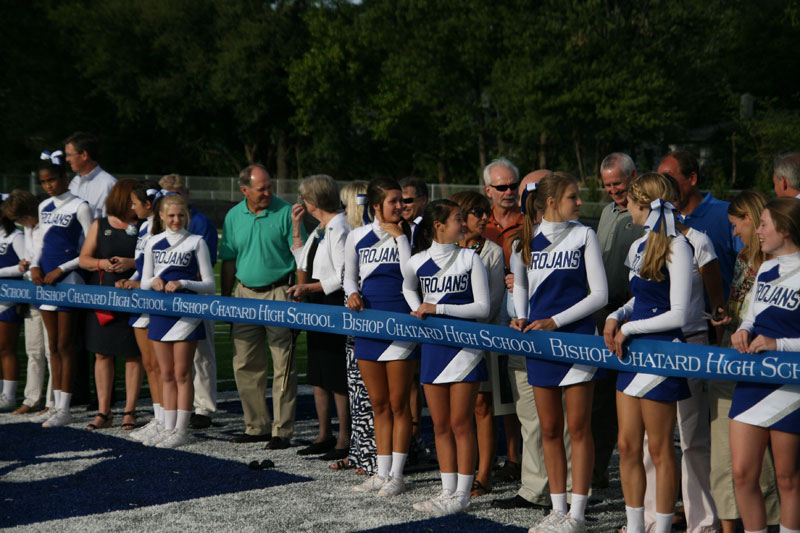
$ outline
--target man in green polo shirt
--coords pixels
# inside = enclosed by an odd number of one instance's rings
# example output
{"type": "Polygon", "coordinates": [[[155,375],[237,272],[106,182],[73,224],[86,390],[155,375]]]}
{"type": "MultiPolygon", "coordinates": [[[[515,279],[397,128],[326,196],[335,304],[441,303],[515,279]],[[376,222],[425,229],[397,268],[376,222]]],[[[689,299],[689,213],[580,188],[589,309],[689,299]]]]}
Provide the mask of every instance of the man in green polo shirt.
{"type": "MultiPolygon", "coordinates": [[[[272,194],[269,174],[262,165],[256,164],[244,168],[239,175],[239,186],[245,199],[230,210],[225,218],[219,256],[222,262],[221,282],[223,296],[230,296],[237,280],[234,297],[288,301],[287,291],[296,268],[291,248],[293,239],[290,204],[272,194]]],[[[234,353],[233,370],[243,409],[246,427],[245,433],[233,437],[234,442],[251,442],[268,441],[268,449],[283,449],[288,447],[293,433],[296,405],[297,385],[296,366],[291,354],[293,340],[291,331],[285,328],[252,324],[234,323],[232,332],[234,353]],[[268,375],[266,345],[267,338],[273,363],[273,420],[266,405],[265,395],[268,375]]]]}

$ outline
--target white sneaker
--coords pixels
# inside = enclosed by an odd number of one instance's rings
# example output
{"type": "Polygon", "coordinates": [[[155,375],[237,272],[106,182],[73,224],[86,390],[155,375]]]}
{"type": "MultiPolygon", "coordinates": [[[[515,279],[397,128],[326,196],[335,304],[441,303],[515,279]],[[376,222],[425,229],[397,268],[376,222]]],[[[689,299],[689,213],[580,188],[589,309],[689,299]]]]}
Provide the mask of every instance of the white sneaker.
{"type": "Polygon", "coordinates": [[[188,444],[191,440],[189,433],[185,430],[174,429],[170,431],[165,431],[166,437],[156,444],[155,447],[160,448],[172,449],[188,444]]]}
{"type": "Polygon", "coordinates": [[[48,428],[51,427],[59,427],[67,425],[71,423],[73,419],[71,413],[67,411],[61,410],[54,410],[54,414],[48,418],[45,422],[42,423],[42,427],[48,428]]]}
{"type": "Polygon", "coordinates": [[[129,437],[134,440],[141,442],[143,442],[151,437],[154,433],[158,431],[158,428],[154,427],[159,425],[156,419],[154,417],[149,423],[130,432],[129,437]]]}
{"type": "Polygon", "coordinates": [[[28,420],[34,423],[42,423],[52,416],[55,409],[53,408],[49,408],[45,407],[45,408],[35,415],[31,416],[28,420]]]}
{"type": "Polygon", "coordinates": [[[386,484],[387,480],[383,478],[381,478],[376,474],[367,478],[365,481],[358,485],[354,486],[351,490],[355,492],[369,492],[378,491],[386,484]]]}
{"type": "Polygon", "coordinates": [[[585,522],[576,520],[569,515],[558,512],[554,510],[538,524],[529,530],[529,533],[585,533],[586,529],[585,522]]]}
{"type": "Polygon", "coordinates": [[[443,490],[435,496],[427,500],[419,502],[415,502],[413,505],[413,508],[418,511],[430,513],[432,512],[433,502],[441,499],[448,498],[453,495],[443,490]]]}
{"type": "Polygon", "coordinates": [[[0,396],[0,410],[10,410],[15,408],[16,406],[14,398],[10,398],[3,393],[0,396]]]}
{"type": "Polygon", "coordinates": [[[395,478],[390,476],[380,489],[377,495],[381,497],[394,496],[405,492],[406,488],[404,480],[399,478],[395,478]]]}
{"type": "Polygon", "coordinates": [[[157,445],[160,441],[168,437],[171,431],[172,430],[167,430],[163,425],[157,424],[153,430],[151,436],[145,440],[142,440],[141,443],[146,446],[153,446],[157,445]]]}
{"type": "Polygon", "coordinates": [[[456,514],[465,511],[469,505],[469,495],[456,492],[451,495],[435,499],[430,501],[428,512],[434,516],[441,517],[456,514]]]}

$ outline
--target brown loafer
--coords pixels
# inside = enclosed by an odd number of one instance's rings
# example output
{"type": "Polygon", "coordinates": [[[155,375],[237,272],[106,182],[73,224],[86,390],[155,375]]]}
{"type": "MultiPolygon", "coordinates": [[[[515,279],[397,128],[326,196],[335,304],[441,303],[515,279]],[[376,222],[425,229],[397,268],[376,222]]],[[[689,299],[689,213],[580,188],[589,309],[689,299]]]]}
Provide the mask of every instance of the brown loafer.
{"type": "Polygon", "coordinates": [[[37,408],[29,406],[23,403],[20,407],[13,411],[12,414],[19,415],[26,414],[34,411],[37,408]]]}

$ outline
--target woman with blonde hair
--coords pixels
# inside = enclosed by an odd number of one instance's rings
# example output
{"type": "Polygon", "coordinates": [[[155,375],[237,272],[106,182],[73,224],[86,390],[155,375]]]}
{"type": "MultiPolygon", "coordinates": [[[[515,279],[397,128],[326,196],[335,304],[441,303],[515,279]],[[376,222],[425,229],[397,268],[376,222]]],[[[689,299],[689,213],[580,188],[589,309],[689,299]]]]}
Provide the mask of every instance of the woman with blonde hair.
{"type": "MultiPolygon", "coordinates": [[[[736,498],[745,532],[767,532],[767,518],[763,494],[759,486],[760,469],[767,447],[772,449],[781,505],[780,518],[780,533],[800,532],[800,384],[774,384],[751,382],[738,382],[734,393],[730,413],[730,440],[736,498]]],[[[761,265],[756,276],[755,288],[750,297],[747,311],[739,328],[731,337],[733,348],[757,358],[764,351],[800,351],[800,207],[800,200],[793,198],[777,198],[768,202],[761,216],[757,231],[761,251],[772,256],[761,265]]]]}
{"type": "MultiPolygon", "coordinates": [[[[726,305],[727,317],[714,325],[725,325],[720,346],[731,347],[730,337],[738,328],[747,310],[746,301],[754,283],[758,270],[768,256],[761,250],[757,229],[768,198],[759,191],[746,190],[739,193],[731,202],[728,209],[728,217],[736,235],[745,245],[737,256],[730,288],[730,294],[726,305]]],[[[737,520],[741,517],[735,499],[730,443],[730,422],[729,413],[736,383],[732,381],[710,380],[709,386],[711,425],[710,484],[713,497],[722,528],[722,533],[735,533],[737,520]]],[[[761,489],[764,494],[769,525],[778,523],[780,506],[777,497],[777,487],[771,453],[766,453],[762,462],[761,489]]]]}
{"type": "MultiPolygon", "coordinates": [[[[632,243],[626,262],[630,270],[630,287],[633,297],[622,307],[608,317],[604,330],[605,344],[622,359],[626,357],[625,345],[629,339],[645,339],[681,342],[685,340],[681,329],[686,324],[691,291],[692,251],[686,239],[676,228],[675,207],[668,202],[677,195],[672,182],[662,174],[648,173],[634,179],[628,191],[628,206],[633,222],[646,228],[646,234],[632,243]]],[[[686,379],[620,371],[617,382],[617,407],[619,428],[618,447],[620,455],[620,474],[626,507],[627,533],[644,533],[644,519],[645,470],[642,459],[644,432],[648,435],[648,448],[656,469],[656,533],[665,533],[671,530],[678,484],[677,467],[673,439],[677,419],[676,402],[691,396],[686,379]]]]}

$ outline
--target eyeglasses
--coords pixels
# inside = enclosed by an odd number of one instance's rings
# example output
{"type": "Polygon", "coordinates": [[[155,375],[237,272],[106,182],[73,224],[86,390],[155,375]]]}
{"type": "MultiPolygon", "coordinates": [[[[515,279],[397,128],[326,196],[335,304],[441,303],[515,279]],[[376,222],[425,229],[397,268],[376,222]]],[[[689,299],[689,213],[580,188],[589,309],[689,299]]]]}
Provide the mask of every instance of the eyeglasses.
{"type": "Polygon", "coordinates": [[[515,183],[503,185],[488,185],[493,188],[499,192],[505,192],[510,189],[511,190],[517,190],[520,183],[516,182],[515,183]]]}
{"type": "Polygon", "coordinates": [[[73,157],[78,155],[80,154],[76,152],[72,153],[68,153],[68,152],[64,154],[66,159],[67,158],[73,157]]]}
{"type": "Polygon", "coordinates": [[[402,202],[407,205],[414,203],[414,202],[416,199],[416,197],[408,197],[402,199],[402,202]]]}
{"type": "Polygon", "coordinates": [[[488,211],[482,208],[478,207],[471,209],[468,213],[480,219],[481,218],[488,213],[488,211]]]}

